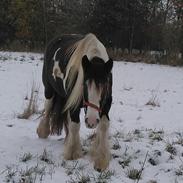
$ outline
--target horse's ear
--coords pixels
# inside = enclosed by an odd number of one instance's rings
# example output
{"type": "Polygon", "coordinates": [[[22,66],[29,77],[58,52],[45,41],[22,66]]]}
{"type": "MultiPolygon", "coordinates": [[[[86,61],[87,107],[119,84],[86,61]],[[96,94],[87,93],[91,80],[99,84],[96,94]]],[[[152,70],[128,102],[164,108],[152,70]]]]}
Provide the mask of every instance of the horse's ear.
{"type": "Polygon", "coordinates": [[[89,68],[91,64],[89,60],[88,59],[87,55],[84,55],[82,59],[82,66],[84,71],[85,71],[89,68]]]}
{"type": "Polygon", "coordinates": [[[110,58],[105,64],[105,66],[107,73],[111,72],[111,71],[113,67],[113,60],[110,58]]]}

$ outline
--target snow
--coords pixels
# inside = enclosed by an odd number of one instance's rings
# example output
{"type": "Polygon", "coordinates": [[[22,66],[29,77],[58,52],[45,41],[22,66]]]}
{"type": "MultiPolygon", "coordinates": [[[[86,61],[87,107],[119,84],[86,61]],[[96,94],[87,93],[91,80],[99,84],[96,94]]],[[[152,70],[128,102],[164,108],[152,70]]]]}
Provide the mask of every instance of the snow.
{"type": "MultiPolygon", "coordinates": [[[[122,61],[114,63],[113,74],[113,104],[110,113],[110,143],[112,156],[108,170],[115,173],[105,182],[122,183],[131,183],[136,182],[127,176],[130,169],[134,168],[140,170],[145,162],[144,168],[139,183],[147,183],[151,180],[161,183],[183,182],[183,91],[183,68],[179,67],[172,67],[160,65],[154,65],[139,63],[127,63],[122,61]],[[175,152],[170,153],[166,150],[169,143],[175,148],[175,152]],[[149,101],[154,102],[156,106],[146,105],[149,101]],[[150,159],[154,161],[156,165],[150,164],[150,159]],[[130,162],[123,164],[126,159],[130,159],[130,162]]],[[[90,182],[101,182],[96,178],[101,174],[95,171],[92,163],[87,155],[77,161],[63,161],[64,134],[61,136],[52,136],[44,140],[37,137],[36,130],[39,120],[39,114],[35,114],[28,120],[17,118],[18,114],[22,113],[25,107],[26,103],[25,97],[30,95],[32,83],[34,82],[39,91],[38,98],[39,111],[43,109],[44,98],[41,77],[42,67],[43,63],[42,59],[43,55],[32,53],[0,52],[0,154],[0,182],[19,182],[20,178],[24,180],[26,176],[22,172],[32,167],[42,168],[43,173],[37,173],[34,182],[54,183],[78,181],[79,176],[90,176],[90,182]],[[49,157],[54,163],[42,161],[40,157],[43,153],[45,149],[49,157]],[[33,156],[27,161],[22,163],[21,159],[25,153],[29,153],[33,156]],[[15,173],[10,175],[13,171],[15,173]]],[[[85,150],[89,149],[87,137],[93,132],[86,128],[83,121],[83,111],[81,117],[81,138],[83,146],[85,150]]]]}

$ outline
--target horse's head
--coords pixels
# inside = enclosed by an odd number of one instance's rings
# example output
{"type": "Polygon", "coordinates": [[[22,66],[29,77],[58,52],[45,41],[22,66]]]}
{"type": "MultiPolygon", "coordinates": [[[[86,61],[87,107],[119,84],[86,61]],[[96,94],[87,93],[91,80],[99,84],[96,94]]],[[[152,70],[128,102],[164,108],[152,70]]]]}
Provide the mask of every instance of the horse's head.
{"type": "Polygon", "coordinates": [[[95,128],[99,122],[100,120],[103,108],[102,108],[105,103],[106,98],[108,93],[108,85],[110,84],[109,79],[113,65],[113,63],[112,59],[110,59],[106,62],[102,59],[98,57],[95,57],[90,60],[92,61],[89,61],[86,55],[85,55],[82,60],[82,64],[84,73],[84,81],[83,94],[84,92],[83,98],[85,110],[85,122],[87,127],[90,128],[95,128]]]}

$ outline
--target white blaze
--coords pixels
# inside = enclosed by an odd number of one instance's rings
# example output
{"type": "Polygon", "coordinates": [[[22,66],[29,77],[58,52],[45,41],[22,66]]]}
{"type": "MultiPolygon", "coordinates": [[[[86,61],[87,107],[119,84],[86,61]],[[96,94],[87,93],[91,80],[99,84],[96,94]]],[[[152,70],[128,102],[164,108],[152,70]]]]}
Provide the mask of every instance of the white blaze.
{"type": "MultiPolygon", "coordinates": [[[[93,80],[90,84],[88,83],[87,82],[88,88],[88,102],[93,104],[99,107],[100,107],[101,93],[101,89],[98,89],[96,86],[95,82],[93,80]]],[[[99,112],[95,109],[89,106],[87,108],[87,112],[85,118],[88,118],[88,122],[89,124],[93,124],[96,125],[97,118],[98,119],[100,119],[99,114],[99,112]]]]}

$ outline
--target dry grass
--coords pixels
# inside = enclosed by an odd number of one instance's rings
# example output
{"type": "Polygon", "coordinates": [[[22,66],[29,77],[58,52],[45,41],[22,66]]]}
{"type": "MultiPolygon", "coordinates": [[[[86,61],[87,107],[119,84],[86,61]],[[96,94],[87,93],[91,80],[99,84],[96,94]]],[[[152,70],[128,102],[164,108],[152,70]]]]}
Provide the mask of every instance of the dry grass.
{"type": "Polygon", "coordinates": [[[146,104],[144,105],[147,105],[155,107],[160,107],[160,104],[158,100],[157,94],[156,94],[152,92],[152,94],[150,98],[146,104]]]}
{"type": "Polygon", "coordinates": [[[122,60],[128,62],[141,62],[151,64],[159,64],[175,66],[182,66],[183,64],[183,58],[178,58],[178,54],[175,53],[170,55],[160,55],[162,56],[154,55],[150,54],[150,51],[142,51],[140,54],[140,51],[135,49],[132,50],[132,53],[129,53],[128,49],[114,48],[108,48],[107,51],[110,57],[114,59],[114,60],[118,60],[118,61],[122,60]]]}
{"type": "Polygon", "coordinates": [[[39,112],[38,109],[38,105],[37,103],[39,91],[39,87],[36,86],[35,82],[32,83],[30,98],[29,100],[28,97],[27,96],[25,100],[27,100],[28,98],[28,102],[22,114],[19,114],[18,117],[20,119],[29,119],[31,115],[32,115],[39,112]]]}
{"type": "Polygon", "coordinates": [[[177,154],[177,150],[176,149],[172,144],[168,143],[167,142],[165,150],[171,154],[172,155],[176,155],[177,154]]]}

